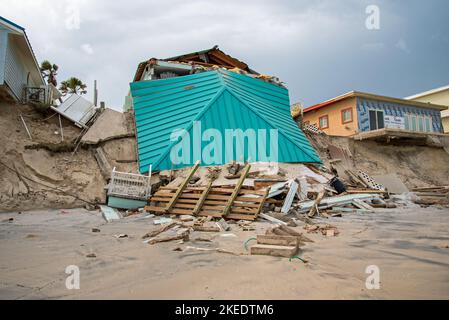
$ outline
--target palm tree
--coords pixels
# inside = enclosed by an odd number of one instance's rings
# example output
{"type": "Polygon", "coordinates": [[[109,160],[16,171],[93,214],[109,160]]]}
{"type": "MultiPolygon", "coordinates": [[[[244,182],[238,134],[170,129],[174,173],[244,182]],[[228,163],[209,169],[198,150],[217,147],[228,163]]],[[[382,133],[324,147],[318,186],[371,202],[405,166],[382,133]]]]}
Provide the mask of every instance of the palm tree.
{"type": "Polygon", "coordinates": [[[55,64],[51,64],[48,60],[45,60],[41,63],[40,70],[44,78],[47,78],[47,83],[49,84],[53,84],[56,88],[57,84],[56,76],[59,67],[55,64]]]}
{"type": "Polygon", "coordinates": [[[87,93],[86,87],[88,87],[82,81],[75,77],[71,77],[71,78],[61,82],[60,88],[59,88],[64,96],[68,94],[69,93],[73,93],[82,95],[87,93]]]}

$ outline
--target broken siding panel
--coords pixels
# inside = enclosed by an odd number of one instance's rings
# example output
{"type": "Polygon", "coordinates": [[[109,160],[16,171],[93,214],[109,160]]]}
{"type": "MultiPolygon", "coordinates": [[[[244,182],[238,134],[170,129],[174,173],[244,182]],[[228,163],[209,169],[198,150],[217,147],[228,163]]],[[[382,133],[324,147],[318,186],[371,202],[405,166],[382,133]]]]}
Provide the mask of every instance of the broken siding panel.
{"type": "Polygon", "coordinates": [[[85,126],[95,113],[96,109],[94,104],[80,96],[76,94],[73,94],[65,100],[60,105],[56,107],[51,108],[56,111],[65,117],[78,124],[82,126],[85,126]]]}
{"type": "Polygon", "coordinates": [[[376,110],[383,111],[385,115],[389,116],[404,117],[408,114],[412,114],[418,116],[427,116],[432,118],[432,126],[433,132],[442,132],[442,126],[440,110],[428,108],[420,108],[416,106],[407,105],[362,98],[357,98],[357,109],[359,130],[362,132],[370,131],[369,114],[369,110],[376,110]]]}

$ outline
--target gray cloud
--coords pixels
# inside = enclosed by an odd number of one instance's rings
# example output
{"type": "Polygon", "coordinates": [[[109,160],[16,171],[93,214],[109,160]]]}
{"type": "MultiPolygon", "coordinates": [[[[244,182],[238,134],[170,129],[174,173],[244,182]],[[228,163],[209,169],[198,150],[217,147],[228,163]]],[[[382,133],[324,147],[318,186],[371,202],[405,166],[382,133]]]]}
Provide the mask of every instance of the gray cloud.
{"type": "Polygon", "coordinates": [[[166,57],[207,48],[217,44],[226,52],[246,62],[258,72],[279,76],[288,85],[292,102],[300,100],[306,105],[313,104],[350,90],[360,90],[401,97],[449,83],[449,63],[446,57],[449,47],[447,37],[449,4],[445,0],[421,1],[358,1],[354,0],[290,1],[155,1],[129,0],[125,2],[100,0],[45,1],[41,0],[1,0],[2,15],[25,27],[39,60],[48,59],[60,66],[59,81],[73,75],[81,78],[91,89],[94,79],[98,80],[100,100],[105,100],[108,106],[120,109],[138,63],[151,57],[166,57]],[[365,7],[371,3],[380,7],[380,30],[372,31],[365,28],[365,7]],[[72,15],[79,10],[79,20],[72,15]]]}

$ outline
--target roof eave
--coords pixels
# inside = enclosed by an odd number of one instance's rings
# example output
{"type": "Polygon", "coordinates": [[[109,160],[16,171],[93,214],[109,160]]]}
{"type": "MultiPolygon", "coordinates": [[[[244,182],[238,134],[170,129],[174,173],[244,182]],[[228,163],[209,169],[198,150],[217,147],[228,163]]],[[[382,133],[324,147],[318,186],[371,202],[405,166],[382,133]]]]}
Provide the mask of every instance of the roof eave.
{"type": "Polygon", "coordinates": [[[304,113],[323,108],[334,103],[341,101],[348,98],[354,97],[358,97],[362,98],[379,100],[401,104],[411,105],[423,108],[442,110],[447,109],[447,106],[439,105],[435,104],[397,98],[384,96],[356,91],[352,91],[342,95],[323,102],[304,109],[304,113]]]}
{"type": "Polygon", "coordinates": [[[418,93],[414,95],[406,97],[403,99],[410,100],[411,100],[423,97],[437,93],[447,90],[449,90],[449,85],[448,85],[446,86],[445,86],[429,90],[424,92],[418,93]]]}

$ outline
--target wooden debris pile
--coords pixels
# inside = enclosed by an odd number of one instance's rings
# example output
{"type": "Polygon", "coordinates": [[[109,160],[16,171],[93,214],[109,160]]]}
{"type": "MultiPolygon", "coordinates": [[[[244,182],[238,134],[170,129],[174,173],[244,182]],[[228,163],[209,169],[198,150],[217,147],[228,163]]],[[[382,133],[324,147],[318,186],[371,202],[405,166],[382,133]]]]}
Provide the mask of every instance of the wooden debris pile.
{"type": "Polygon", "coordinates": [[[308,233],[316,233],[320,232],[323,236],[331,237],[336,236],[340,233],[337,227],[329,224],[323,225],[313,224],[315,225],[305,225],[304,228],[307,232],[308,233]]]}
{"type": "Polygon", "coordinates": [[[305,242],[314,242],[302,234],[284,225],[280,225],[274,228],[268,229],[264,235],[257,235],[257,243],[251,246],[250,251],[250,255],[267,255],[290,258],[298,254],[299,248],[304,245],[305,242]]]}
{"type": "Polygon", "coordinates": [[[421,205],[449,205],[449,186],[436,186],[432,187],[428,187],[416,188],[412,189],[416,196],[420,198],[414,201],[414,202],[421,205]]]}
{"type": "Polygon", "coordinates": [[[254,190],[244,187],[243,184],[249,173],[250,165],[246,165],[244,169],[239,174],[239,179],[235,187],[221,186],[212,186],[212,180],[205,186],[197,186],[193,187],[189,186],[189,182],[197,169],[200,163],[196,163],[179,187],[163,186],[149,199],[150,205],[145,207],[145,211],[163,214],[189,215],[196,216],[209,216],[217,218],[221,218],[237,220],[255,220],[260,212],[268,193],[269,187],[262,190],[254,190]]]}

